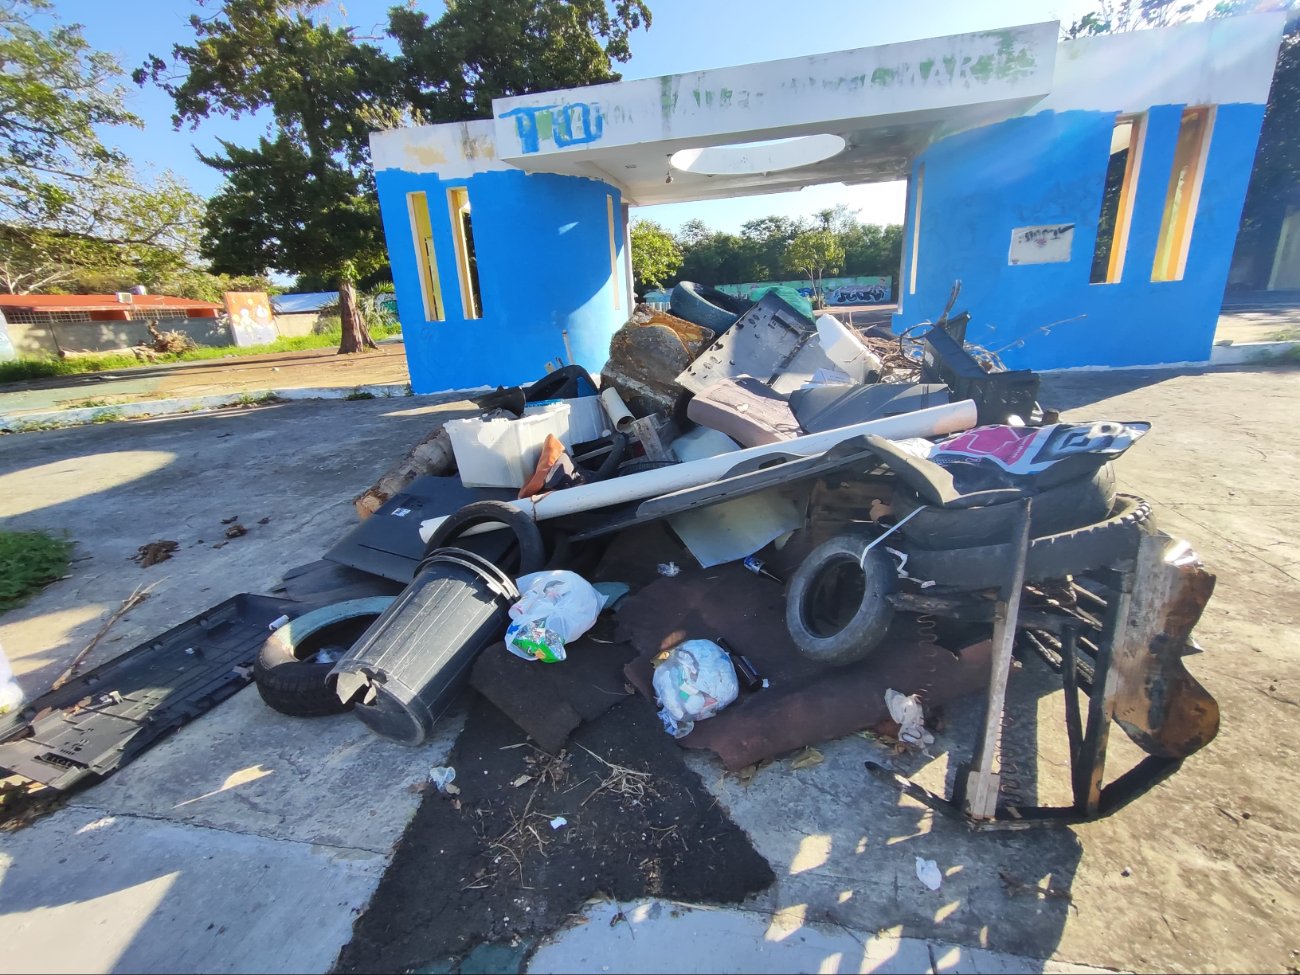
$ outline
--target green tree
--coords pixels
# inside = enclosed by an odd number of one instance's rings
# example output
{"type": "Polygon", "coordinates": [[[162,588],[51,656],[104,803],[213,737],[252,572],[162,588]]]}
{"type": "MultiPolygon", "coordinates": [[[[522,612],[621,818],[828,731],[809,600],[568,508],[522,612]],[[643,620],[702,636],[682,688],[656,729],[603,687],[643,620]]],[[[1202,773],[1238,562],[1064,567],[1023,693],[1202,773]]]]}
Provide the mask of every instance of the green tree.
{"type": "Polygon", "coordinates": [[[784,263],[784,254],[789,244],[803,231],[809,229],[807,222],[795,220],[787,217],[774,215],[748,221],[741,226],[741,259],[748,266],[739,279],[727,283],[770,280],[780,276],[784,263]]]}
{"type": "MultiPolygon", "coordinates": [[[[1169,26],[1193,19],[1201,5],[1193,0],[1100,0],[1098,9],[1085,15],[1062,30],[1062,34],[1065,39],[1131,31],[1139,29],[1169,26]]],[[[1234,0],[1228,0],[1228,4],[1221,3],[1220,7],[1225,13],[1234,0]]]]}
{"type": "Polygon", "coordinates": [[[367,151],[369,132],[410,121],[441,122],[488,116],[492,97],[614,80],[610,61],[627,61],[629,31],[650,21],[642,0],[617,0],[611,11],[602,0],[454,0],[436,23],[412,9],[393,8],[388,31],[401,52],[394,59],[347,27],[334,27],[313,15],[326,0],[198,0],[220,8],[210,17],[191,16],[194,44],[174,46],[170,63],[155,55],[134,75],[138,84],[153,79],[174,99],[174,124],[196,126],[213,113],[235,117],[266,111],[274,128],[252,148],[223,143],[221,153],[202,158],[226,175],[225,186],[209,204],[202,249],[219,272],[260,273],[273,269],[313,280],[328,280],[338,287],[343,331],[340,353],[373,346],[356,302],[356,282],[374,278],[387,261],[367,151]]]}
{"type": "Polygon", "coordinates": [[[0,287],[13,293],[53,288],[86,270],[113,270],[146,285],[195,259],[202,201],[167,172],[151,186],[142,185],[121,153],[105,144],[100,133],[115,126],[141,124],[125,107],[119,67],[111,57],[91,49],[79,26],[59,23],[46,0],[0,0],[0,287]]]}
{"type": "Polygon", "coordinates": [[[754,266],[752,256],[752,249],[744,239],[736,235],[717,231],[711,231],[691,244],[682,241],[683,261],[675,279],[694,281],[710,285],[742,283],[754,279],[754,266]]]}
{"type": "Polygon", "coordinates": [[[784,254],[784,265],[792,271],[798,271],[807,276],[814,293],[814,307],[822,307],[824,300],[820,283],[825,271],[837,271],[844,263],[844,248],[831,230],[821,229],[806,231],[798,235],[786,248],[784,254]]]}
{"type": "Polygon", "coordinates": [[[621,76],[611,66],[631,58],[630,32],[651,23],[651,12],[642,0],[460,0],[447,0],[445,13],[431,25],[428,15],[411,7],[394,7],[390,13],[389,32],[400,48],[395,71],[404,98],[420,116],[429,121],[458,121],[490,117],[492,98],[617,81],[621,76]]]}
{"type": "Polygon", "coordinates": [[[274,132],[249,148],[222,141],[222,153],[199,157],[225,175],[225,184],[208,205],[201,248],[217,273],[263,274],[270,270],[321,275],[338,286],[342,329],[340,354],[375,347],[357,304],[356,281],[387,262],[368,159],[368,132],[400,118],[391,60],[375,45],[359,42],[349,27],[334,27],[311,16],[324,0],[224,0],[210,17],[190,16],[195,43],[174,45],[171,64],[154,54],[134,76],[138,84],[152,78],[172,97],[176,108],[172,124],[197,126],[212,113],[237,117],[262,111],[270,115],[274,132]]]}
{"type": "Polygon", "coordinates": [[[48,14],[51,5],[45,0],[3,0],[0,6],[0,143],[4,169],[0,173],[0,222],[11,224],[24,220],[41,223],[62,217],[68,210],[82,210],[84,190],[103,174],[113,175],[125,162],[121,154],[104,145],[96,130],[96,126],[141,125],[137,118],[126,110],[116,62],[106,54],[92,51],[79,26],[56,24],[44,32],[32,23],[35,16],[48,14]]]}
{"type": "Polygon", "coordinates": [[[644,220],[634,220],[630,226],[631,256],[635,289],[638,294],[642,294],[650,288],[660,287],[666,279],[677,271],[682,263],[682,252],[673,236],[659,224],[644,220]]]}

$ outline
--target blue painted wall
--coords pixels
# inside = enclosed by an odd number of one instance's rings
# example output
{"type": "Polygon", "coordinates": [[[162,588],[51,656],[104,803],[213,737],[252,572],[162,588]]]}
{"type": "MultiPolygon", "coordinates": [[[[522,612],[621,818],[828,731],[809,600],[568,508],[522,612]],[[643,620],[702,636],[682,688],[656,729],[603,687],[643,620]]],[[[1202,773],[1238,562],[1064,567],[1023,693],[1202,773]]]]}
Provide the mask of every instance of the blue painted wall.
{"type": "Polygon", "coordinates": [[[1091,112],[1039,113],[952,136],[931,146],[915,162],[907,203],[900,313],[894,317],[895,331],[941,314],[954,279],[963,281],[956,309],[972,312],[968,341],[998,350],[1008,366],[1047,369],[1087,366],[1129,366],[1208,359],[1263,115],[1263,105],[1218,106],[1183,281],[1154,283],[1150,279],[1183,105],[1150,108],[1122,279],[1115,284],[1089,284],[1090,273],[1115,113],[1091,112]],[[1007,256],[1013,227],[1074,223],[1072,258],[1066,263],[1010,266],[1007,256]],[[908,294],[917,167],[924,163],[916,294],[908,294]],[[1039,333],[1039,327],[1080,315],[1088,317],[1039,333]]]}
{"type": "Polygon", "coordinates": [[[592,179],[511,171],[487,172],[456,180],[441,180],[435,175],[385,169],[375,174],[413,390],[418,393],[531,381],[544,375],[546,363],[560,357],[569,362],[562,333],[566,328],[573,360],[595,373],[607,359],[610,336],[629,318],[620,193],[614,188],[592,179]],[[466,320],[462,308],[446,191],[453,187],[468,189],[483,311],[482,319],[466,320]],[[426,192],[447,321],[426,322],[406,194],[419,191],[426,192]],[[617,274],[611,274],[608,201],[613,196],[617,274]]]}

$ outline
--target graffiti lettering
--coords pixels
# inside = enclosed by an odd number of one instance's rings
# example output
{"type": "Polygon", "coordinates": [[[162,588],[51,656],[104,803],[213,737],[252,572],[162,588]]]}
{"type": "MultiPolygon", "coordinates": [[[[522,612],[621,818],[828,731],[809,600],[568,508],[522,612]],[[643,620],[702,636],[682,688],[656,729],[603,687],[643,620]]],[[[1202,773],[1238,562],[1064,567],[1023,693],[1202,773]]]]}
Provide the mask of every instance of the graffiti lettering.
{"type": "Polygon", "coordinates": [[[542,141],[548,139],[558,148],[591,143],[602,138],[604,117],[599,105],[592,103],[568,103],[561,105],[522,107],[503,113],[501,119],[513,118],[522,153],[529,154],[540,152],[542,141]]]}
{"type": "Polygon", "coordinates": [[[827,293],[827,303],[832,304],[882,303],[885,299],[888,292],[878,286],[859,289],[845,288],[836,289],[827,293]]]}
{"type": "Polygon", "coordinates": [[[1062,263],[1070,261],[1075,224],[1061,224],[1013,228],[1008,260],[1010,265],[1023,264],[1062,263]]]}

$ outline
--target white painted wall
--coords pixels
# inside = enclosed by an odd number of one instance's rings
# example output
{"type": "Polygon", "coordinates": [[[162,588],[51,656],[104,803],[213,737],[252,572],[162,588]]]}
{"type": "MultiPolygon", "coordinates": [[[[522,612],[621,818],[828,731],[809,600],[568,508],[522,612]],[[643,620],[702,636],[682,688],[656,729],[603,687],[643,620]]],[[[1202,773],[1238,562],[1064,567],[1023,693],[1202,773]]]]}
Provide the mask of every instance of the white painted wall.
{"type": "Polygon", "coordinates": [[[370,141],[374,170],[396,169],[418,173],[436,173],[441,179],[460,179],[481,172],[515,169],[499,159],[495,146],[493,121],[488,119],[457,123],[415,126],[371,133],[370,141]]]}
{"type": "Polygon", "coordinates": [[[1267,13],[1217,19],[1165,28],[1079,39],[1060,43],[1050,95],[1028,112],[1083,110],[1136,113],[1157,105],[1266,103],[1286,16],[1282,13],[1267,13]]]}
{"type": "Polygon", "coordinates": [[[765,133],[769,138],[827,127],[831,123],[874,116],[895,115],[1045,95],[1050,88],[1058,27],[1055,21],[994,31],[954,35],[755,64],[493,100],[496,140],[502,158],[510,159],[596,148],[603,149],[657,141],[697,138],[714,141],[740,141],[749,133],[765,133]],[[599,107],[600,137],[565,148],[543,134],[534,153],[525,151],[515,112],[567,105],[599,107]],[[1011,50],[1024,59],[1024,69],[1007,77],[980,77],[972,70],[983,58],[1011,50]]]}
{"type": "MultiPolygon", "coordinates": [[[[1268,13],[1056,43],[1058,24],[1052,22],[669,76],[494,100],[495,118],[376,132],[370,138],[375,169],[435,173],[442,179],[461,179],[478,172],[523,168],[545,170],[553,159],[557,170],[602,179],[623,189],[625,198],[637,201],[639,194],[630,190],[633,167],[619,163],[650,159],[659,198],[694,198],[684,186],[664,190],[658,167],[662,145],[708,145],[813,132],[850,131],[853,121],[928,122],[946,133],[989,121],[980,108],[1001,103],[1005,114],[1032,114],[1046,110],[1142,111],[1154,105],[1265,103],[1286,15],[1268,13]],[[551,136],[539,135],[536,153],[523,153],[514,110],[565,105],[598,106],[601,119],[599,138],[560,148],[551,136]],[[970,74],[975,62],[1008,43],[1033,59],[1033,67],[1016,78],[980,80],[970,74]],[[876,70],[892,72],[890,84],[872,84],[876,70]],[[603,170],[582,160],[599,155],[603,170]],[[943,59],[954,59],[951,79],[943,59]]],[[[806,184],[819,182],[816,164],[799,170],[806,184]]]]}

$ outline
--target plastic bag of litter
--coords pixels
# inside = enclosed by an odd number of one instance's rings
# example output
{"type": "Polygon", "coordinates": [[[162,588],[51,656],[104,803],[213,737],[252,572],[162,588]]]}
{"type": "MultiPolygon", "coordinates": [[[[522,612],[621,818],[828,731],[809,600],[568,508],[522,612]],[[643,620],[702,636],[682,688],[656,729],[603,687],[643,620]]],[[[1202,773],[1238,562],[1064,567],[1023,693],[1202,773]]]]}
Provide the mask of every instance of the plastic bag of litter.
{"type": "Polygon", "coordinates": [[[21,707],[24,701],[24,693],[15,678],[2,646],[0,646],[0,716],[15,710],[21,707]]]}
{"type": "Polygon", "coordinates": [[[516,583],[522,595],[520,601],[509,608],[510,622],[505,637],[506,648],[512,653],[525,659],[554,663],[566,659],[565,645],[585,633],[595,622],[607,599],[578,574],[563,570],[553,570],[528,574],[519,578],[516,583]]]}
{"type": "Polygon", "coordinates": [[[659,716],[667,731],[676,738],[682,738],[691,732],[696,721],[712,717],[735,700],[739,690],[737,676],[729,655],[716,643],[706,640],[690,640],[677,645],[657,667],[653,676],[653,687],[661,707],[659,716]]]}

